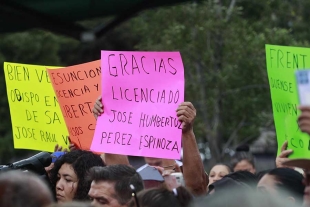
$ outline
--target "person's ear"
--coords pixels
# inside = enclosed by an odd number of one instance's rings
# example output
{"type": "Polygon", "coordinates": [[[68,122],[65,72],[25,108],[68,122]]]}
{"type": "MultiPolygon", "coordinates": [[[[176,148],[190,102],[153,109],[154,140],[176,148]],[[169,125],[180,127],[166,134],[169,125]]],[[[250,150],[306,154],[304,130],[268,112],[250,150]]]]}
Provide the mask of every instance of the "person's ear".
{"type": "Polygon", "coordinates": [[[286,200],[290,203],[295,204],[295,198],[294,198],[290,196],[291,197],[287,197],[286,200]]]}

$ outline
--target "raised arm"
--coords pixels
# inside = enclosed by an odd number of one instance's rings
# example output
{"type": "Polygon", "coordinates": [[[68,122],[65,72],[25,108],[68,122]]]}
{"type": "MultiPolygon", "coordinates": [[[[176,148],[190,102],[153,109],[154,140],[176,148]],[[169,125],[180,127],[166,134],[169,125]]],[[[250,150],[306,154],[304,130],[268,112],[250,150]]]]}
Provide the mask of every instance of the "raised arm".
{"type": "Polygon", "coordinates": [[[183,156],[183,174],[185,182],[186,187],[190,190],[193,195],[198,196],[204,195],[207,192],[208,178],[205,172],[203,164],[200,155],[193,130],[193,126],[194,120],[196,116],[196,110],[191,102],[184,102],[178,107],[177,111],[177,115],[179,119],[182,123],[182,134],[183,156]]]}

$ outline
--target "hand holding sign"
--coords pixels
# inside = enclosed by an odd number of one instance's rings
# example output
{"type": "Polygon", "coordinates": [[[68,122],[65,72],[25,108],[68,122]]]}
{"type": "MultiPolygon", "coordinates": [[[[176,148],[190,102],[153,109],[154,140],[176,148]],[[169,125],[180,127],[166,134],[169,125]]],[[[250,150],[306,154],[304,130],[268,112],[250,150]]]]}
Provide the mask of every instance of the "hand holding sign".
{"type": "Polygon", "coordinates": [[[299,127],[302,132],[307,133],[310,135],[310,107],[308,106],[302,106],[299,108],[301,111],[301,113],[299,117],[298,118],[298,123],[299,127]]]}
{"type": "Polygon", "coordinates": [[[279,156],[277,156],[276,161],[276,167],[279,168],[284,167],[288,167],[282,164],[290,160],[288,157],[293,151],[294,150],[287,150],[287,147],[288,143],[289,142],[285,141],[281,148],[281,152],[279,156]]]}
{"type": "Polygon", "coordinates": [[[281,155],[281,144],[288,140],[288,149],[291,149],[295,152],[290,155],[290,158],[300,158],[309,157],[310,155],[309,135],[301,132],[306,132],[310,133],[310,124],[307,123],[310,117],[306,112],[310,110],[302,109],[304,113],[299,119],[299,127],[297,121],[299,114],[298,106],[300,105],[300,101],[298,99],[298,85],[296,82],[296,71],[298,70],[310,68],[310,48],[289,47],[270,45],[266,45],[266,54],[267,70],[269,81],[272,103],[274,119],[278,144],[278,155],[281,155]]]}
{"type": "Polygon", "coordinates": [[[96,120],[103,112],[104,114],[104,110],[103,110],[104,108],[101,101],[102,101],[101,95],[100,98],[99,96],[97,100],[96,100],[92,111],[95,118],[96,120]]]}
{"type": "Polygon", "coordinates": [[[178,107],[177,112],[178,120],[182,122],[182,132],[185,133],[190,131],[193,130],[193,126],[194,120],[196,116],[196,110],[192,103],[188,102],[184,102],[178,107]]]}
{"type": "Polygon", "coordinates": [[[191,116],[187,117],[188,110],[182,106],[182,115],[178,118],[175,112],[178,105],[184,101],[184,70],[181,58],[180,53],[176,52],[126,52],[102,51],[101,55],[102,81],[102,102],[104,106],[104,112],[103,116],[98,117],[102,109],[99,98],[92,111],[94,116],[98,118],[94,138],[91,147],[93,151],[117,154],[176,159],[180,159],[181,141],[181,124],[180,119],[186,122],[185,126],[185,131],[191,128],[191,116]]]}

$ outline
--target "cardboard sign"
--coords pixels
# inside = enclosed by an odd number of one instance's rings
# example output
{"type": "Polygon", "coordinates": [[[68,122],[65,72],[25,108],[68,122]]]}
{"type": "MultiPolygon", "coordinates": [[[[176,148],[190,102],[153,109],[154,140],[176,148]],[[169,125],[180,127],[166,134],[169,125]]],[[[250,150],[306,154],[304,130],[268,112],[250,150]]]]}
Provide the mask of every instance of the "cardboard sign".
{"type": "Polygon", "coordinates": [[[298,125],[297,120],[300,113],[298,109],[299,104],[298,93],[296,84],[295,71],[298,69],[303,69],[310,68],[310,48],[287,47],[283,46],[266,45],[266,52],[267,68],[270,87],[274,119],[276,130],[278,145],[278,153],[279,155],[283,143],[287,140],[288,142],[288,149],[292,149],[294,151],[290,158],[301,158],[310,157],[310,139],[309,135],[301,132],[298,125]]]}
{"type": "Polygon", "coordinates": [[[10,109],[13,132],[14,148],[29,149],[53,152],[55,145],[58,144],[66,149],[69,144],[68,137],[68,133],[58,102],[46,71],[46,66],[28,65],[24,64],[10,63],[4,62],[4,69],[5,77],[7,88],[7,92],[10,109]]]}
{"type": "Polygon", "coordinates": [[[179,104],[184,102],[184,70],[182,60],[179,52],[120,52],[102,51],[101,55],[102,75],[102,100],[104,107],[104,114],[98,118],[95,134],[92,144],[91,149],[95,151],[102,152],[129,155],[164,158],[179,159],[181,150],[181,124],[178,120],[176,113],[179,104]]]}
{"type": "Polygon", "coordinates": [[[90,146],[93,138],[96,124],[96,121],[92,113],[92,108],[96,99],[97,99],[100,94],[101,86],[101,71],[100,60],[83,64],[57,69],[48,69],[49,76],[51,80],[64,117],[67,125],[71,141],[84,150],[90,150],[90,146]]]}

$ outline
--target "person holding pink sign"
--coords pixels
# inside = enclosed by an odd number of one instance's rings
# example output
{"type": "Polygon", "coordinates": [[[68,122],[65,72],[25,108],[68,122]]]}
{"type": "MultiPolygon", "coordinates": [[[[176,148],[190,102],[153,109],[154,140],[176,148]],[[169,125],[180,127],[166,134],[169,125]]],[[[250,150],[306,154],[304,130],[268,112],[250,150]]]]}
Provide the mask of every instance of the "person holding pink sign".
{"type": "MultiPolygon", "coordinates": [[[[194,120],[196,116],[196,110],[192,103],[188,102],[185,102],[180,104],[176,111],[179,121],[182,122],[182,133],[183,157],[183,166],[179,169],[182,171],[184,178],[186,187],[188,188],[193,195],[198,196],[206,194],[208,183],[208,178],[204,170],[203,164],[201,160],[195,137],[193,130],[193,126],[194,120]]],[[[176,170],[177,164],[175,160],[164,159],[160,158],[151,158],[147,157],[149,158],[145,158],[146,163],[152,166],[162,167],[166,170],[176,170]]],[[[101,101],[101,97],[99,97],[94,104],[93,113],[96,119],[102,114],[104,113],[104,107],[101,101]]]]}

